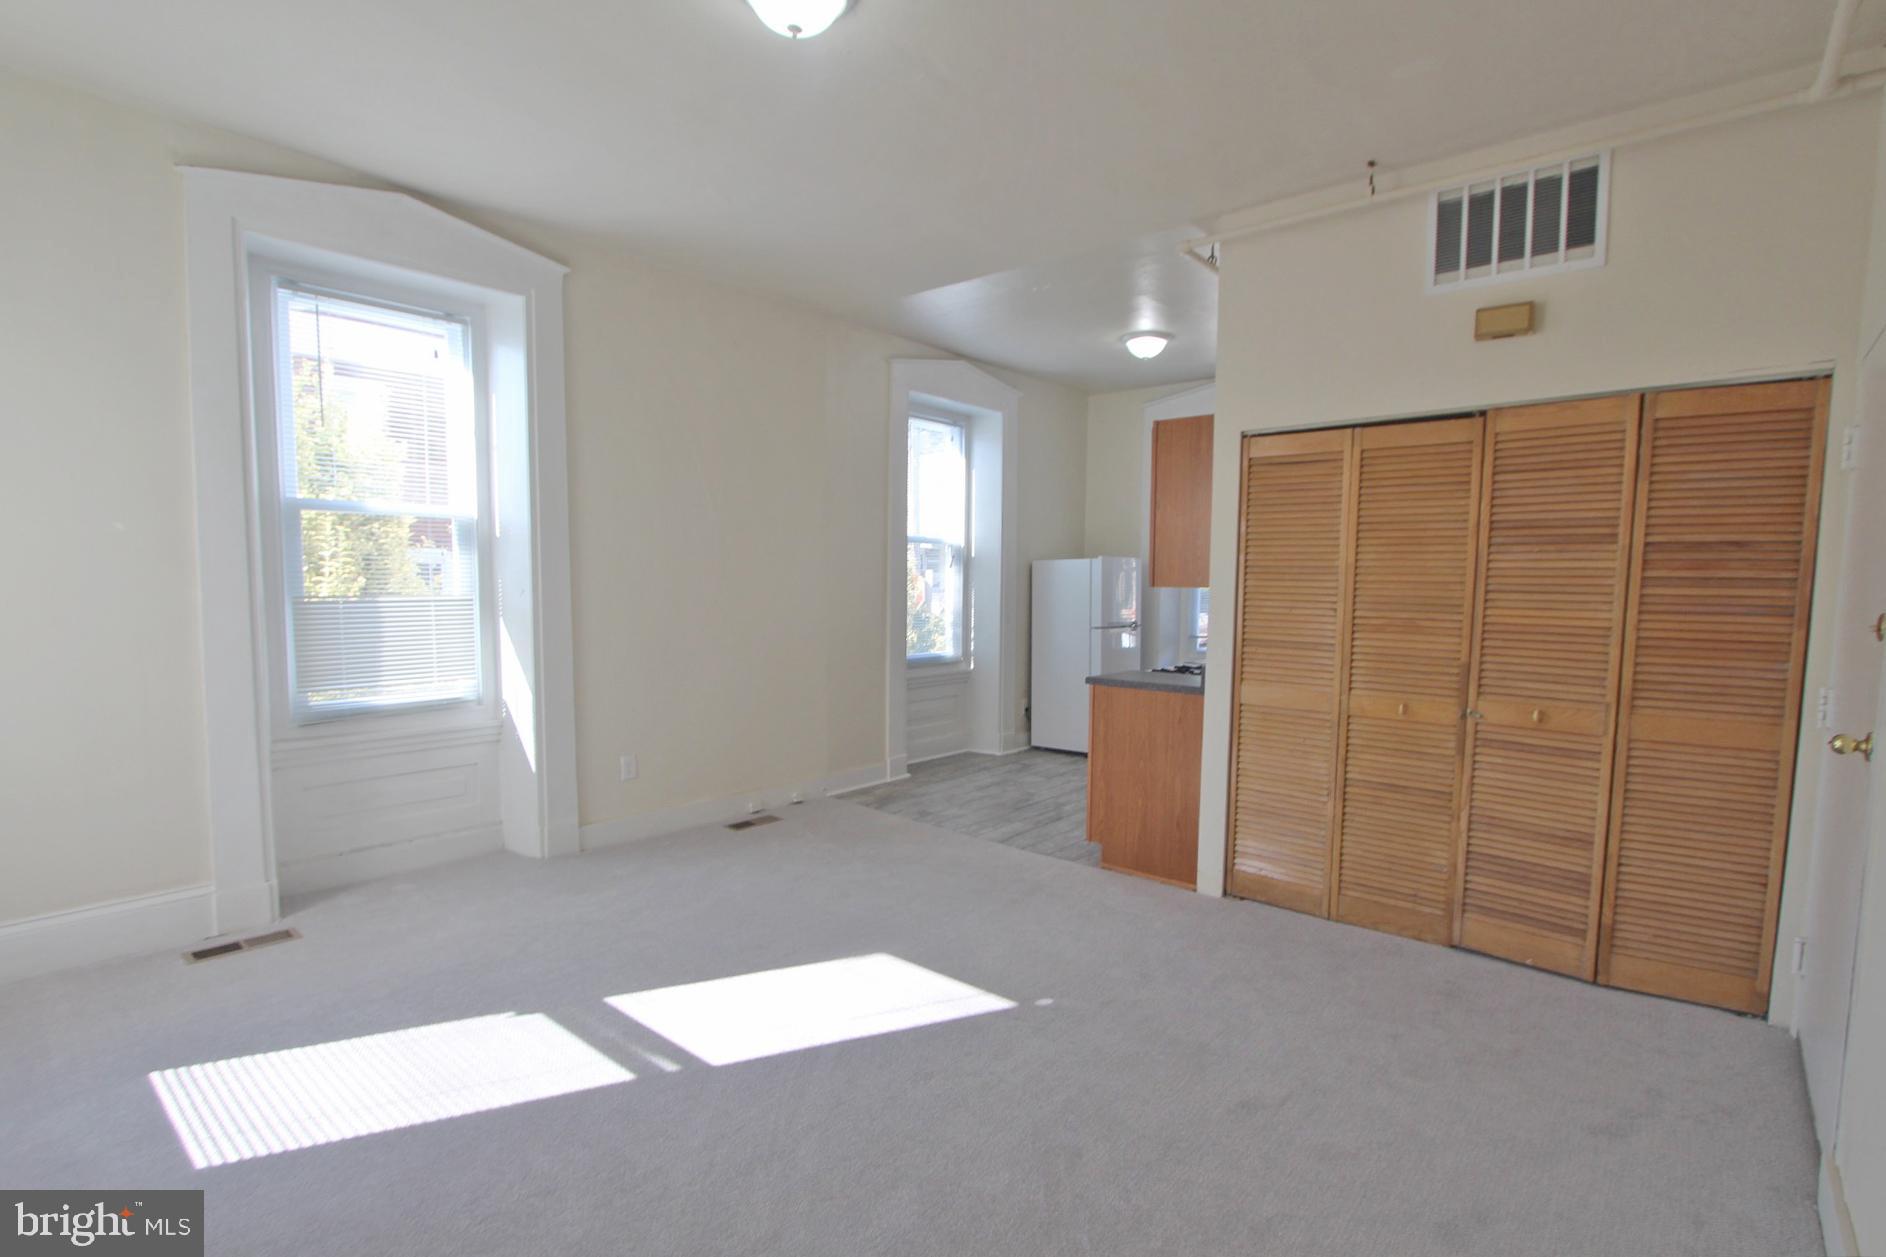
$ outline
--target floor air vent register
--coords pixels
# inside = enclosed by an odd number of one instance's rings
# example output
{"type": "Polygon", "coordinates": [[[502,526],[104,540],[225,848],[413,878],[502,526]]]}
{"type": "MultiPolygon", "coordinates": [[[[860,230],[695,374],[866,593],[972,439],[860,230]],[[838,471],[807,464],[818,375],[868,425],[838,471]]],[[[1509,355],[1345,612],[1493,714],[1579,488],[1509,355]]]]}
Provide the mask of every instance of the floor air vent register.
{"type": "Polygon", "coordinates": [[[185,953],[186,963],[196,963],[300,938],[299,932],[291,928],[286,928],[248,938],[215,944],[185,953]]]}

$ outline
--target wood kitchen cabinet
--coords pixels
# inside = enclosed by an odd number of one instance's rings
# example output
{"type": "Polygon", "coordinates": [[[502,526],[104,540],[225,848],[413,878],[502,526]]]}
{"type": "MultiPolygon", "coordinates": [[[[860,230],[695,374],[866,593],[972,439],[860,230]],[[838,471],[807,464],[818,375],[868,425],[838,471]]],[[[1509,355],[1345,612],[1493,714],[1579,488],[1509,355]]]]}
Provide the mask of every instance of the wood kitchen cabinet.
{"type": "Polygon", "coordinates": [[[1193,889],[1196,881],[1203,701],[1201,688],[1131,688],[1101,683],[1090,683],[1091,725],[1088,771],[1088,839],[1101,845],[1101,866],[1193,889]]]}
{"type": "Polygon", "coordinates": [[[1155,587],[1203,587],[1209,584],[1209,544],[1213,415],[1159,421],[1153,424],[1149,551],[1149,584],[1155,587]]]}

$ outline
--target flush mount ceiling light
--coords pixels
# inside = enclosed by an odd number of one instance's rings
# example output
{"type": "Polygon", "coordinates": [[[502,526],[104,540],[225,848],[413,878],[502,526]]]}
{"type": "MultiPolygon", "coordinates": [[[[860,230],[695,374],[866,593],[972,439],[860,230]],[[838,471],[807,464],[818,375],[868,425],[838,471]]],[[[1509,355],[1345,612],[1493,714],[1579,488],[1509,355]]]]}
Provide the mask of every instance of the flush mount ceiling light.
{"type": "Polygon", "coordinates": [[[850,0],[746,0],[754,12],[767,27],[781,35],[794,40],[816,37],[832,25],[847,9],[850,0]]]}
{"type": "Polygon", "coordinates": [[[1128,352],[1136,358],[1144,360],[1155,358],[1164,351],[1172,339],[1171,334],[1155,331],[1139,331],[1122,336],[1122,340],[1128,352]]]}

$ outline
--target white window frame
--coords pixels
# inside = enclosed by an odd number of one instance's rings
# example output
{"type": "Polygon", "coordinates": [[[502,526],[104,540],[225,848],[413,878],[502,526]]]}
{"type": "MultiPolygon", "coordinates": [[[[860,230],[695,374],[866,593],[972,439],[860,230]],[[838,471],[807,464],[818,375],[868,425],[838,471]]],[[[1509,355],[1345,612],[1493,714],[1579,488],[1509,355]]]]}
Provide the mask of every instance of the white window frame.
{"type": "MultiPolygon", "coordinates": [[[[966,418],[938,409],[912,405],[905,422],[905,458],[907,475],[909,462],[909,425],[913,419],[950,426],[957,430],[961,440],[964,464],[963,542],[952,547],[957,551],[962,584],[958,608],[957,655],[905,655],[907,666],[934,675],[945,672],[967,671],[973,666],[969,638],[972,624],[973,579],[971,575],[974,495],[971,434],[966,418]]],[[[949,545],[940,538],[926,537],[909,534],[906,526],[906,546],[912,541],[949,545]]]]}
{"type": "MultiPolygon", "coordinates": [[[[267,661],[267,606],[252,407],[249,300],[251,268],[274,261],[344,267],[398,285],[420,280],[484,305],[491,328],[489,364],[497,546],[491,560],[506,583],[494,686],[501,841],[512,853],[539,858],[579,851],[563,332],[564,266],[402,193],[207,168],[182,167],[188,308],[189,387],[213,930],[231,934],[268,924],[280,911],[271,777],[278,727],[267,661]]],[[[330,753],[368,761],[391,748],[485,734],[381,728],[372,739],[352,734],[330,753]]]]}
{"type": "Polygon", "coordinates": [[[1028,641],[1027,572],[1020,539],[1021,391],[961,359],[891,358],[889,404],[883,415],[885,440],[882,449],[889,490],[889,508],[883,522],[885,577],[882,628],[885,689],[885,778],[906,776],[909,761],[907,723],[910,690],[916,677],[939,685],[956,678],[967,688],[970,727],[969,750],[1000,754],[1028,747],[1025,714],[1028,641]],[[961,414],[970,425],[975,503],[972,545],[976,574],[970,647],[975,666],[952,678],[907,664],[907,421],[914,407],[933,405],[961,414]]]}
{"type": "Polygon", "coordinates": [[[277,744],[295,742],[298,731],[318,724],[331,733],[337,721],[365,719],[383,731],[390,726],[441,727],[495,724],[498,718],[495,589],[488,357],[490,331],[483,307],[441,289],[392,283],[377,276],[259,257],[251,268],[249,301],[253,431],[258,467],[258,510],[264,542],[261,548],[270,647],[268,665],[277,744]],[[459,321],[467,327],[467,358],[473,377],[477,501],[475,582],[479,641],[479,689],[476,698],[342,704],[312,708],[295,701],[288,587],[299,554],[286,522],[279,466],[278,415],[275,370],[278,359],[274,292],[277,282],[322,291],[340,298],[459,321]]]}
{"type": "Polygon", "coordinates": [[[1473,179],[1430,193],[1423,256],[1427,293],[1434,294],[1479,288],[1549,274],[1602,267],[1606,264],[1611,173],[1611,151],[1606,149],[1565,160],[1473,179]],[[1532,252],[1534,216],[1529,193],[1523,258],[1502,265],[1499,256],[1499,226],[1501,205],[1507,183],[1523,177],[1531,188],[1540,177],[1564,172],[1560,190],[1560,250],[1537,261],[1532,252]],[[1598,181],[1593,244],[1577,257],[1567,257],[1563,242],[1567,228],[1571,164],[1597,158],[1598,181]],[[1492,259],[1483,274],[1469,276],[1467,262],[1468,194],[1489,184],[1494,192],[1492,259]],[[1439,206],[1443,198],[1462,196],[1460,266],[1455,278],[1437,277],[1434,272],[1435,240],[1439,225],[1439,206]]]}

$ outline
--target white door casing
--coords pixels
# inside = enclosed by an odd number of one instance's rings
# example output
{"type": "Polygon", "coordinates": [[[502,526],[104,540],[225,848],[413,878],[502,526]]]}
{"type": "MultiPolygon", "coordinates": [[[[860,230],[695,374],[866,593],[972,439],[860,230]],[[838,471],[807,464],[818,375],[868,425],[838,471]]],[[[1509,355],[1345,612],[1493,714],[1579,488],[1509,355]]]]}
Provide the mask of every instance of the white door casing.
{"type": "MultiPolygon", "coordinates": [[[[1867,816],[1878,804],[1874,773],[1860,756],[1825,764],[1819,782],[1806,920],[1812,933],[1804,938],[1803,975],[1794,1022],[1800,1041],[1817,1134],[1825,1146],[1831,1146],[1838,1109],[1867,849],[1867,816]]],[[[1876,542],[1886,534],[1886,461],[1878,452],[1886,442],[1886,349],[1876,349],[1862,361],[1853,450],[1870,454],[1845,474],[1857,477],[1851,488],[1833,637],[1827,720],[1814,733],[1823,744],[1835,732],[1862,734],[1872,728],[1880,693],[1883,646],[1873,630],[1877,616],[1886,611],[1886,565],[1879,561],[1876,542]]],[[[1819,696],[1810,694],[1804,703],[1806,723],[1815,724],[1819,696]]],[[[1844,435],[1834,432],[1832,462],[1838,462],[1844,435]]]]}

